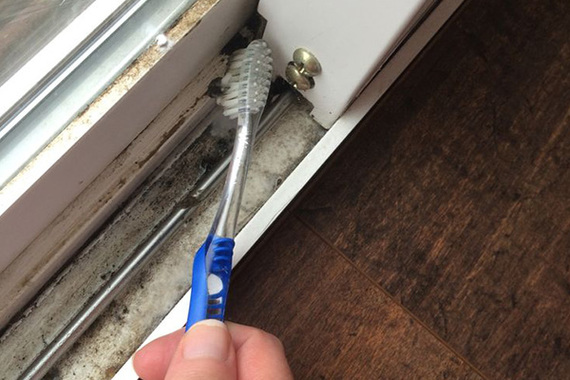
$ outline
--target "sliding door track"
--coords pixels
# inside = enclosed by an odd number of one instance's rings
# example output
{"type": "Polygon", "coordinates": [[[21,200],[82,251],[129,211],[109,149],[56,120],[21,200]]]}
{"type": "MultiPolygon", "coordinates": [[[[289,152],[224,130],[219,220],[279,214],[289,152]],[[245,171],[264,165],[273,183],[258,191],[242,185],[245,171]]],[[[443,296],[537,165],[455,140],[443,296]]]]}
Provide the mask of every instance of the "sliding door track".
{"type": "MultiPolygon", "coordinates": [[[[196,216],[196,211],[203,206],[205,200],[216,197],[215,193],[222,181],[231,159],[231,148],[225,147],[226,154],[214,165],[210,162],[202,163],[200,180],[184,195],[179,194],[174,197],[180,199],[170,212],[158,221],[147,237],[134,247],[130,255],[118,269],[110,274],[103,285],[99,288],[49,343],[41,351],[34,360],[18,378],[27,380],[41,379],[61,357],[85,332],[100,315],[152,259],[167,240],[174,234],[190,219],[196,216]]],[[[286,90],[274,96],[273,100],[264,113],[257,132],[257,141],[263,142],[263,136],[291,106],[300,107],[298,95],[285,86],[286,90]]],[[[153,182],[183,181],[175,172],[169,171],[180,160],[184,160],[187,153],[193,151],[187,146],[198,144],[199,137],[194,142],[195,136],[189,136],[154,173],[159,175],[153,182]]],[[[216,108],[196,127],[192,128],[207,134],[228,135],[219,141],[232,140],[228,121],[221,113],[220,108],[216,108]]],[[[189,269],[193,252],[187,252],[189,269]]],[[[128,205],[120,213],[131,212],[128,205]]],[[[308,105],[302,106],[307,109],[306,115],[308,119],[308,105]]],[[[145,192],[145,184],[139,191],[145,192]]],[[[313,128],[322,129],[314,123],[313,128]]],[[[216,199],[212,199],[209,203],[215,203],[216,199]]],[[[205,236],[196,236],[197,240],[205,236]]],[[[188,287],[191,280],[188,276],[188,287]]],[[[144,199],[148,202],[153,200],[144,199]]],[[[100,237],[95,237],[95,241],[100,237]]]]}

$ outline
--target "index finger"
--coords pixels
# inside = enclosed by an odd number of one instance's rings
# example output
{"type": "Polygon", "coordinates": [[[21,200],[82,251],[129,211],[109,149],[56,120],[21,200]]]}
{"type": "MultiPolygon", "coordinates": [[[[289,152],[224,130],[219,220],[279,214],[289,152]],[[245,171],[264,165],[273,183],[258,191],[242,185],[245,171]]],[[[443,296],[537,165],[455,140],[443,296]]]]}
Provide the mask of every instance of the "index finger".
{"type": "MultiPolygon", "coordinates": [[[[230,322],[226,322],[236,351],[238,372],[238,379],[256,380],[261,379],[289,380],[293,378],[286,359],[283,346],[280,340],[273,335],[256,328],[230,322]]],[[[157,339],[149,343],[135,354],[133,362],[137,374],[146,380],[162,380],[167,372],[170,361],[184,333],[184,328],[157,339]]]]}

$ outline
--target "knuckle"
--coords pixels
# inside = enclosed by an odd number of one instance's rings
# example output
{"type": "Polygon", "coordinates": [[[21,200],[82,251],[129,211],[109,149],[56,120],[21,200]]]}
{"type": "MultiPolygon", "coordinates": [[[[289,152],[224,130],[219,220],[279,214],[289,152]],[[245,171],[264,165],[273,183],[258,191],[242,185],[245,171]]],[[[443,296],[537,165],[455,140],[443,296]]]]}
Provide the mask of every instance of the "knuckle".
{"type": "Polygon", "coordinates": [[[266,339],[272,344],[277,347],[281,349],[285,348],[284,347],[282,341],[276,336],[270,333],[266,333],[268,332],[264,333],[266,335],[266,339]]]}

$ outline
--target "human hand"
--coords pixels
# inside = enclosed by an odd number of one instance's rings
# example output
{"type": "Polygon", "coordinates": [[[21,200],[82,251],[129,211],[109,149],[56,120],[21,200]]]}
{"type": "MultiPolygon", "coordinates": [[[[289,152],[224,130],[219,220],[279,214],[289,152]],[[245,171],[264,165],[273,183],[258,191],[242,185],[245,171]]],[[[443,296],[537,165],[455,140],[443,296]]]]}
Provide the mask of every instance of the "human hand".
{"type": "Polygon", "coordinates": [[[195,324],[186,334],[182,329],[153,341],[137,352],[133,360],[135,370],[142,380],[258,380],[266,379],[283,380],[289,380],[293,378],[287,362],[282,344],[278,338],[259,329],[229,322],[223,323],[216,320],[206,320],[195,324]]]}

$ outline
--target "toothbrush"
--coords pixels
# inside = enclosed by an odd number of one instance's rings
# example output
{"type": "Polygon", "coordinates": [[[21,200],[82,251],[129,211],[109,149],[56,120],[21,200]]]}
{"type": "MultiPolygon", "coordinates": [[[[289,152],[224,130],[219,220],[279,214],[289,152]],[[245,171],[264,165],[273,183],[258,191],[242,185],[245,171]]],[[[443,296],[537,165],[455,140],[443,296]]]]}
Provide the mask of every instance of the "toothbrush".
{"type": "Polygon", "coordinates": [[[217,100],[218,104],[224,107],[224,115],[237,120],[237,129],[231,161],[226,179],[220,204],[207,239],[195,255],[193,267],[191,301],[186,326],[186,330],[199,321],[212,318],[223,321],[228,292],[237,220],[256,129],[267,100],[272,76],[271,51],[264,40],[255,40],[244,49],[238,50],[231,56],[227,73],[221,80],[222,94],[217,100]]]}

